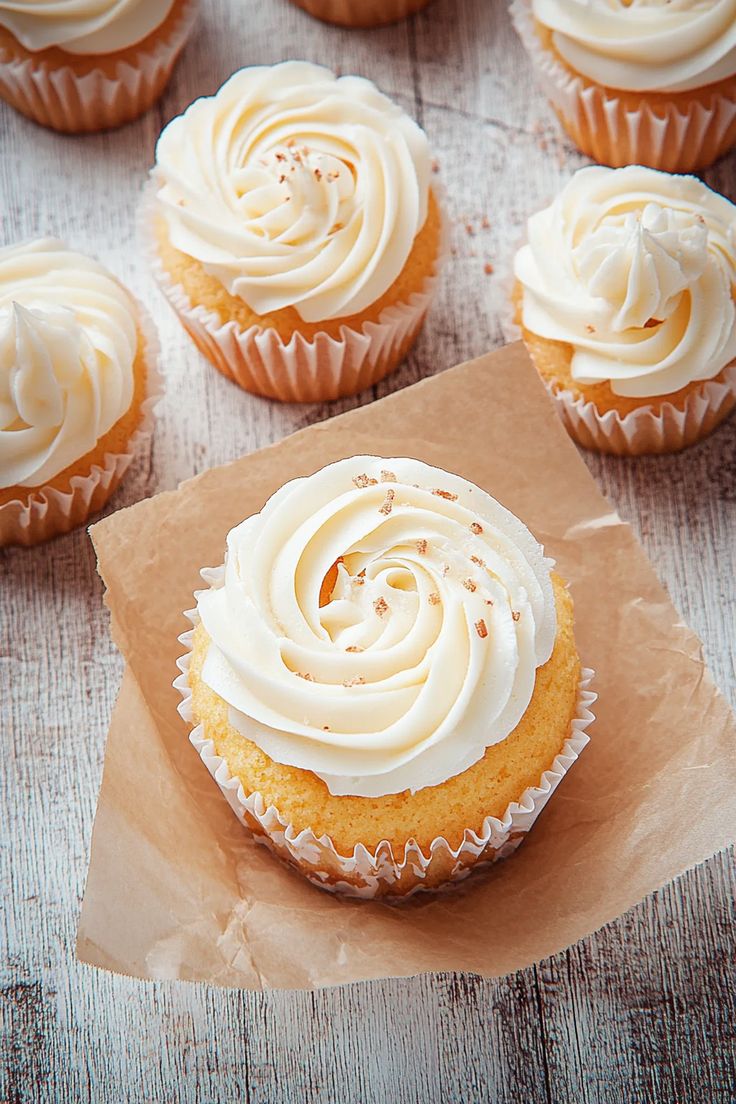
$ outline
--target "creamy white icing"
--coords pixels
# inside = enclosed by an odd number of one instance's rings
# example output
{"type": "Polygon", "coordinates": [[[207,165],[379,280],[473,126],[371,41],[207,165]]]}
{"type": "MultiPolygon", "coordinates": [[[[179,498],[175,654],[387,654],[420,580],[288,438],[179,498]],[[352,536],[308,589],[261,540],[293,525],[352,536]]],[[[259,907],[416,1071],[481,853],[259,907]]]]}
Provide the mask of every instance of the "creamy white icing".
{"type": "Polygon", "coordinates": [[[229,290],[261,315],[294,306],[304,321],[315,322],[357,313],[378,300],[400,274],[427,215],[430,168],[428,144],[423,130],[367,80],[351,76],[337,78],[328,70],[306,62],[287,62],[273,66],[246,68],[232,76],[213,97],[197,100],[162,132],[156,148],[158,199],[172,245],[197,260],[229,290]]]}
{"type": "Polygon", "coordinates": [[[525,525],[484,491],[461,478],[413,459],[360,456],[335,463],[306,478],[287,483],[254,515],[228,533],[224,580],[198,595],[198,611],[210,639],[202,680],[228,703],[230,722],[276,761],[315,772],[334,793],[370,797],[433,786],[464,771],[515,728],[531,700],[538,667],[549,659],[556,635],[556,616],[549,561],[525,525]],[[337,578],[328,601],[319,607],[323,581],[338,560],[337,578]]]}
{"type": "Polygon", "coordinates": [[[599,84],[616,89],[634,91],[679,91],[705,86],[736,74],[736,0],[531,0],[534,17],[545,27],[552,30],[554,47],[566,63],[579,73],[599,84]]]}
{"type": "Polygon", "coordinates": [[[551,205],[528,220],[528,242],[515,257],[515,274],[523,289],[522,317],[525,328],[542,337],[572,345],[572,378],[584,385],[608,380],[614,393],[622,396],[649,397],[669,394],[692,382],[714,378],[736,355],[736,207],[694,177],[676,176],[635,165],[619,169],[588,167],[576,173],[551,205]]]}
{"type": "Polygon", "coordinates": [[[176,0],[0,0],[0,25],[10,31],[27,49],[35,52],[56,46],[69,53],[81,55],[104,54],[124,49],[141,41],[165,21],[176,0]]]}
{"type": "Polygon", "coordinates": [[[134,389],[133,366],[137,348],[135,305],[129,295],[100,264],[52,239],[41,239],[0,249],[0,486],[39,487],[87,453],[130,407],[134,389]]]}

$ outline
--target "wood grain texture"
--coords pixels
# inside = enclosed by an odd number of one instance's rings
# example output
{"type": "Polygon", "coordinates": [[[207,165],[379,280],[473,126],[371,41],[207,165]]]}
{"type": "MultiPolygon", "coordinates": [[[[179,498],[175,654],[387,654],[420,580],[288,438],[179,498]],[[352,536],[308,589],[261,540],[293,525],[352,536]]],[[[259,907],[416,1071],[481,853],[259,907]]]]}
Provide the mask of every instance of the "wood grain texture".
{"type": "MultiPolygon", "coordinates": [[[[662,890],[616,922],[541,965],[496,982],[451,974],[366,984],[315,994],[221,992],[198,985],[140,982],[95,971],[74,961],[73,947],[108,721],[122,666],[110,640],[92,549],[84,531],[37,549],[0,552],[0,700],[3,720],[0,824],[2,911],[0,922],[0,1101],[82,1102],[401,1102],[724,1102],[736,1100],[735,1002],[733,965],[734,871],[732,855],[720,855],[662,890]]],[[[298,56],[368,75],[421,120],[437,154],[453,224],[453,258],[443,278],[439,301],[405,367],[374,390],[381,395],[500,344],[508,333],[508,271],[528,214],[547,200],[583,159],[568,146],[538,92],[501,0],[438,0],[412,21],[376,32],[348,32],[322,26],[284,0],[208,0],[198,32],[161,103],[144,118],[118,132],[75,139],[43,131],[0,104],[0,185],[4,202],[4,242],[49,231],[98,256],[149,305],[160,331],[167,388],[153,445],[137,462],[109,507],[116,509],[373,396],[317,407],[282,407],[245,395],[216,374],[197,353],[151,282],[133,227],[138,196],[162,125],[197,95],[211,92],[239,65],[298,56]]],[[[585,456],[605,492],[638,533],[683,616],[699,633],[718,684],[735,700],[736,418],[709,440],[680,456],[635,461],[585,456]]],[[[732,154],[706,176],[710,183],[736,200],[736,159],[732,154]]]]}

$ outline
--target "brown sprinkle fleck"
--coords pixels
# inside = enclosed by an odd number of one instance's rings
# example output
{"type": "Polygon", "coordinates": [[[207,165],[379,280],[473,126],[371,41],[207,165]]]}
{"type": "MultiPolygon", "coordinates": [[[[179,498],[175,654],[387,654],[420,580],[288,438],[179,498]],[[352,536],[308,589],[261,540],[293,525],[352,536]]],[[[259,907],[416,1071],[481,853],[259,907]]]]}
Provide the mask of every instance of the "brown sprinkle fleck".
{"type": "Polygon", "coordinates": [[[359,685],[365,685],[366,681],[364,677],[359,675],[345,681],[344,679],[343,686],[348,687],[359,685]]]}
{"type": "Polygon", "coordinates": [[[322,177],[322,172],[319,168],[315,168],[314,171],[314,175],[317,181],[321,181],[322,177]]]}
{"type": "Polygon", "coordinates": [[[362,489],[373,485],[377,485],[377,480],[365,474],[360,474],[352,478],[353,483],[357,488],[362,489]]]}
{"type": "Polygon", "coordinates": [[[394,472],[387,470],[382,470],[380,474],[381,474],[381,482],[397,482],[397,478],[394,472]]]}
{"type": "Polygon", "coordinates": [[[421,555],[426,555],[428,548],[428,541],[423,538],[416,541],[417,552],[421,555]]]}
{"type": "Polygon", "coordinates": [[[278,179],[279,184],[283,184],[286,180],[287,178],[285,174],[281,174],[278,179]]]}
{"type": "Polygon", "coordinates": [[[475,563],[482,568],[486,567],[485,561],[479,557],[475,555],[470,556],[471,561],[475,563]]]}
{"type": "Polygon", "coordinates": [[[478,634],[481,639],[485,639],[488,635],[488,631],[484,619],[479,619],[475,624],[475,628],[478,634]]]}
{"type": "Polygon", "coordinates": [[[472,592],[476,591],[477,587],[475,583],[472,579],[468,578],[463,581],[463,586],[468,590],[472,592]]]}
{"type": "Polygon", "coordinates": [[[440,172],[440,165],[438,159],[434,158],[431,163],[431,171],[436,174],[440,172]]]}
{"type": "Polygon", "coordinates": [[[450,565],[448,564],[444,564],[442,570],[442,572],[443,576],[447,576],[449,574],[450,570],[450,565]]]}
{"type": "Polygon", "coordinates": [[[386,494],[386,497],[382,505],[379,510],[379,513],[386,516],[391,513],[393,501],[395,497],[395,492],[393,489],[389,489],[386,494]]]}
{"type": "Polygon", "coordinates": [[[286,161],[286,155],[281,152],[277,152],[275,156],[278,162],[282,162],[286,161]]]}
{"type": "Polygon", "coordinates": [[[591,334],[596,332],[596,331],[595,327],[591,324],[587,323],[589,324],[586,324],[586,331],[591,334]]]}
{"type": "Polygon", "coordinates": [[[323,731],[330,731],[330,726],[325,724],[325,725],[322,726],[323,731]]]}
{"type": "Polygon", "coordinates": [[[493,606],[493,601],[490,599],[486,599],[484,603],[490,606],[493,606]]]}
{"type": "Polygon", "coordinates": [[[458,495],[452,492],[439,488],[434,488],[431,493],[446,500],[453,501],[457,501],[458,495]]]}
{"type": "Polygon", "coordinates": [[[518,622],[520,620],[521,614],[519,611],[512,611],[512,618],[514,622],[518,622]]]}
{"type": "Polygon", "coordinates": [[[431,592],[428,597],[428,600],[431,605],[438,605],[440,602],[440,595],[436,592],[431,592]]]}
{"type": "Polygon", "coordinates": [[[313,676],[309,673],[295,672],[297,676],[307,681],[314,682],[313,676]]]}
{"type": "Polygon", "coordinates": [[[483,530],[482,526],[477,522],[473,521],[470,525],[470,528],[473,533],[477,535],[482,534],[483,530]]]}
{"type": "Polygon", "coordinates": [[[346,652],[351,653],[361,653],[364,649],[360,646],[356,645],[346,647],[346,652]]]}
{"type": "Polygon", "coordinates": [[[376,613],[379,617],[383,617],[388,612],[389,608],[387,603],[383,597],[380,597],[374,601],[373,605],[376,613]]]}

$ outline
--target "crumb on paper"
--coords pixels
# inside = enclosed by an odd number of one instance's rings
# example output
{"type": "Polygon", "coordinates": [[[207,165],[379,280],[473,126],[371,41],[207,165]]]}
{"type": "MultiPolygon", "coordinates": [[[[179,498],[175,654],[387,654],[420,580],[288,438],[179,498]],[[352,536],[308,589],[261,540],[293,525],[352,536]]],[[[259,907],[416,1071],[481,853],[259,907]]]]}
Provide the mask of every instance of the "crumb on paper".
{"type": "Polygon", "coordinates": [[[492,263],[486,262],[484,265],[484,271],[486,275],[490,275],[494,273],[494,267],[492,263]]]}

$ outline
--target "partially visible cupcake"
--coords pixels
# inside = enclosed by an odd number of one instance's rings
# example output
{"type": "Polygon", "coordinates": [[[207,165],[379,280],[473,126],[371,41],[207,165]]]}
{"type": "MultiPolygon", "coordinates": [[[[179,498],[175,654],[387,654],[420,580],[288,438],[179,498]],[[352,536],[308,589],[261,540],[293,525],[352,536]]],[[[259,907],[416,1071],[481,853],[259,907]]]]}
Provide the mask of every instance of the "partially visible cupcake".
{"type": "Polygon", "coordinates": [[[188,648],[176,684],[184,698],[181,714],[195,726],[190,739],[241,821],[318,886],[363,897],[403,896],[466,876],[477,865],[505,857],[522,841],[550,795],[587,742],[590,672],[582,670],[574,638],[572,598],[527,527],[487,493],[464,479],[412,459],[357,456],[284,485],[261,510],[228,533],[225,567],[202,574],[209,585],[188,615],[196,627],[181,638],[188,648]]]}
{"type": "Polygon", "coordinates": [[[707,167],[736,143],[736,0],[648,0],[639,4],[626,0],[512,0],[512,17],[534,64],[535,71],[565,130],[584,153],[600,162],[615,167],[635,163],[681,174],[707,167]]]}
{"type": "Polygon", "coordinates": [[[157,144],[155,165],[143,209],[144,234],[151,248],[155,275],[188,332],[217,369],[249,391],[285,401],[328,400],[365,389],[396,367],[414,342],[432,297],[441,251],[441,214],[431,183],[428,140],[419,126],[368,81],[357,77],[337,77],[328,70],[306,62],[288,62],[270,67],[245,68],[230,78],[215,96],[198,100],[165,128],[157,144]]]}
{"type": "Polygon", "coordinates": [[[128,292],[97,262],[52,239],[42,239],[0,249],[0,544],[35,544],[80,525],[109,499],[132,460],[134,447],[152,430],[152,406],[158,393],[155,333],[128,292]]]}
{"type": "Polygon", "coordinates": [[[393,23],[419,11],[428,5],[431,0],[293,0],[293,2],[318,19],[341,26],[366,28],[393,23]]]}
{"type": "Polygon", "coordinates": [[[37,0],[0,0],[0,96],[34,121],[62,132],[96,131],[118,126],[140,116],[162,93],[193,26],[199,0],[74,0],[62,3],[44,3],[37,0]]]}
{"type": "Polygon", "coordinates": [[[703,438],[727,416],[736,402],[736,207],[694,177],[669,175],[637,165],[619,169],[591,167],[578,170],[552,204],[528,220],[528,241],[515,258],[516,303],[526,345],[572,436],[582,445],[620,454],[675,451],[703,438]]]}

